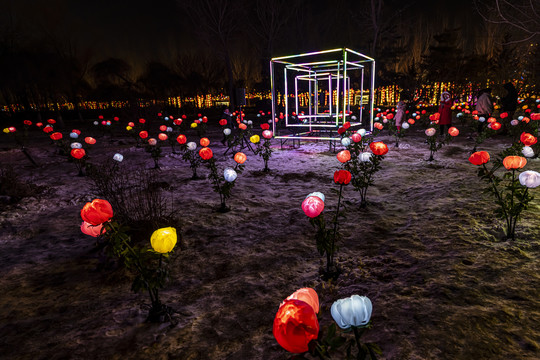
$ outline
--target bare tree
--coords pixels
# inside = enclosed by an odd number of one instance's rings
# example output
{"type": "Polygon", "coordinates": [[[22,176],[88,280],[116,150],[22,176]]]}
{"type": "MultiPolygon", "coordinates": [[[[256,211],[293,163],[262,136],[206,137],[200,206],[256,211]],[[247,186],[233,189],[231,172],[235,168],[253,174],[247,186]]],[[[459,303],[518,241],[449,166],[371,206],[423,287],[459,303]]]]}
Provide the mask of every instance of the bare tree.
{"type": "Polygon", "coordinates": [[[537,40],[540,34],[540,0],[474,0],[475,6],[479,14],[488,22],[507,26],[514,30],[519,38],[510,42],[518,42],[533,41],[537,40]]]}
{"type": "Polygon", "coordinates": [[[228,91],[231,103],[231,107],[235,105],[234,98],[234,93],[235,81],[231,57],[231,53],[236,35],[240,34],[240,26],[243,22],[243,11],[244,7],[242,1],[234,0],[200,0],[182,1],[178,0],[178,4],[183,7],[189,14],[194,26],[198,30],[198,34],[202,35],[202,40],[207,43],[208,48],[214,49],[222,58],[225,63],[225,67],[228,79],[228,91]]]}

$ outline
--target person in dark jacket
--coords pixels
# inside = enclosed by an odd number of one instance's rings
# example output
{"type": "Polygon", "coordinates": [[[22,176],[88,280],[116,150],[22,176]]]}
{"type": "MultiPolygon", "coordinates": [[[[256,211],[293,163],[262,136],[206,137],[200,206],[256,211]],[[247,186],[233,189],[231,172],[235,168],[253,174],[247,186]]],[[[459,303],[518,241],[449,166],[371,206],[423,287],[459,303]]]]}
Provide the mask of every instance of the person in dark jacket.
{"type": "Polygon", "coordinates": [[[518,93],[515,87],[512,83],[507,83],[503,85],[503,86],[508,93],[501,99],[502,111],[507,113],[509,121],[511,121],[516,110],[517,109],[518,93]]]}

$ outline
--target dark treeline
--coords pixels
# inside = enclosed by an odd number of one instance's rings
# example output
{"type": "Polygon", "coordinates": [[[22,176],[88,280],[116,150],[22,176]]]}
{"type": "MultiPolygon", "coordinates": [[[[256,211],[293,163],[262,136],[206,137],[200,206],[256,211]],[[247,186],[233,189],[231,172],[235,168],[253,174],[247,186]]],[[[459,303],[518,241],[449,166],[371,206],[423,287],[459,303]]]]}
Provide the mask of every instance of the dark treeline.
{"type": "MultiPolygon", "coordinates": [[[[233,94],[234,88],[242,87],[252,91],[269,90],[268,63],[271,57],[347,46],[373,57],[377,60],[377,85],[396,84],[405,89],[413,89],[430,82],[477,83],[491,82],[501,84],[509,80],[517,80],[531,92],[539,82],[538,17],[524,18],[526,12],[517,13],[517,5],[503,9],[503,15],[489,7],[497,0],[478,2],[459,0],[450,2],[381,0],[335,1],[312,0],[164,0],[156,2],[156,8],[147,11],[161,11],[157,22],[139,22],[136,27],[126,28],[130,18],[137,17],[127,10],[114,28],[108,23],[106,16],[100,15],[100,23],[91,26],[72,15],[76,9],[71,1],[53,0],[39,6],[40,2],[2,0],[5,5],[0,24],[0,103],[5,104],[20,104],[26,109],[43,104],[69,102],[77,106],[81,100],[137,102],[142,99],[164,100],[171,96],[189,96],[208,93],[233,94]],[[500,22],[501,14],[506,21],[521,21],[526,30],[500,22]],[[136,46],[151,43],[153,51],[144,52],[136,46]]],[[[540,0],[513,2],[537,7],[540,0]]],[[[102,6],[107,6],[105,2],[97,1],[102,6]]]]}

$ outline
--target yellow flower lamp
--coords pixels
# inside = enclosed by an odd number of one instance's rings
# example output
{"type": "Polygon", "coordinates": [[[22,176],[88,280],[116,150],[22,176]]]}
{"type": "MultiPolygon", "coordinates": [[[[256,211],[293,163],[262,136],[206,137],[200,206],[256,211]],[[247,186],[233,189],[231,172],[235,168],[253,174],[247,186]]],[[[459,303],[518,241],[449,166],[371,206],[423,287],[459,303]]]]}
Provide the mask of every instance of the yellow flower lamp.
{"type": "Polygon", "coordinates": [[[166,228],[162,228],[157,230],[153,232],[150,239],[152,248],[157,252],[163,254],[168,253],[173,250],[176,244],[177,240],[177,236],[176,229],[172,227],[168,227],[166,228]]]}

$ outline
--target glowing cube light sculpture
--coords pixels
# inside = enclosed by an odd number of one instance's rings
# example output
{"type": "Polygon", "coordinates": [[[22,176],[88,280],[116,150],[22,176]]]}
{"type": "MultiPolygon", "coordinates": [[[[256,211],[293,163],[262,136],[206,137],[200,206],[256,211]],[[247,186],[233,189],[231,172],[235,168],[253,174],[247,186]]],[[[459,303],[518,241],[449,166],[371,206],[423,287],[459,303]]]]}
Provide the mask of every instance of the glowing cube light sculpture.
{"type": "Polygon", "coordinates": [[[375,75],[375,59],[347,48],[336,49],[272,58],[270,62],[270,69],[272,104],[272,119],[278,118],[293,134],[286,134],[277,127],[276,121],[272,121],[275,138],[287,139],[328,140],[341,140],[334,131],[348,121],[354,126],[362,124],[370,132],[373,128],[373,118],[375,75]],[[355,97],[351,88],[351,81],[355,88],[360,90],[359,98],[355,104],[355,97]],[[279,119],[282,112],[284,119],[279,119]]]}

